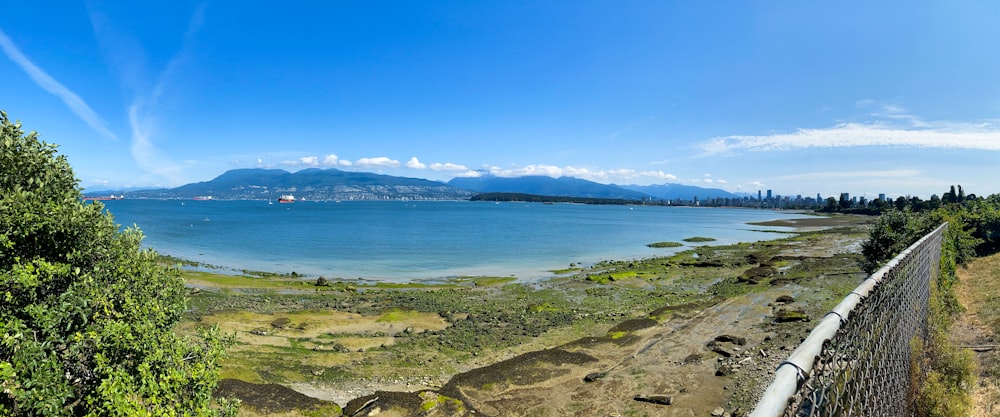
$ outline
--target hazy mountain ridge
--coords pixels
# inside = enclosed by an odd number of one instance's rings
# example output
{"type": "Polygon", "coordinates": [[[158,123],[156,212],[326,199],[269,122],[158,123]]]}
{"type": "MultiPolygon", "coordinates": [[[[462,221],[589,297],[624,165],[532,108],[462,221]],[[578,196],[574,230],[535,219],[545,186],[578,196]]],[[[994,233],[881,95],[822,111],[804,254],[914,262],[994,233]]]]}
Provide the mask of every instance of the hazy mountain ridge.
{"type": "Polygon", "coordinates": [[[471,178],[455,178],[447,183],[454,187],[482,193],[489,192],[518,193],[548,196],[601,198],[635,200],[649,199],[651,197],[644,193],[626,189],[615,185],[600,184],[595,182],[572,177],[563,177],[555,178],[543,176],[504,177],[488,176],[471,178]]]}
{"type": "Polygon", "coordinates": [[[296,198],[306,200],[375,200],[398,199],[427,199],[444,200],[467,199],[474,194],[442,183],[423,179],[400,177],[364,172],[348,172],[335,169],[321,169],[311,168],[292,173],[278,169],[238,169],[228,171],[212,180],[184,185],[176,188],[135,191],[128,193],[128,198],[189,198],[209,196],[215,199],[237,200],[242,199],[276,199],[283,194],[293,194],[296,198]]]}
{"type": "Polygon", "coordinates": [[[701,200],[716,198],[742,198],[738,195],[718,188],[707,188],[695,186],[672,183],[658,185],[622,185],[621,187],[626,189],[643,193],[658,199],[673,200],[677,199],[692,200],[696,197],[701,200]]]}
{"type": "MultiPolygon", "coordinates": [[[[416,178],[401,177],[365,172],[351,172],[334,169],[309,168],[292,173],[281,169],[258,169],[232,169],[209,181],[188,184],[174,188],[121,191],[110,191],[114,194],[126,194],[127,198],[183,199],[206,196],[223,200],[257,200],[276,199],[283,194],[292,194],[301,200],[465,200],[479,193],[515,193],[542,196],[633,200],[685,200],[719,198],[738,198],[735,194],[723,190],[676,184],[652,185],[648,186],[604,184],[572,177],[551,178],[547,176],[455,178],[446,183],[416,178]]],[[[109,191],[87,192],[88,196],[106,196],[109,191]]]]}

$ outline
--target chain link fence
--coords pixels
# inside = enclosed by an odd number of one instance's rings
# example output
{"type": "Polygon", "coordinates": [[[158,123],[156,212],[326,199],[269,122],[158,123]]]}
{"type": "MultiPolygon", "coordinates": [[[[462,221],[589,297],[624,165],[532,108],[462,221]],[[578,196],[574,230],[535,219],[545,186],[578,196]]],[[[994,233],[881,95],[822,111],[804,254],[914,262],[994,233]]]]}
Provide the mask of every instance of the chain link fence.
{"type": "Polygon", "coordinates": [[[851,293],[815,327],[805,341],[777,368],[775,377],[752,413],[750,417],[859,416],[912,416],[911,341],[916,337],[925,338],[930,288],[938,275],[942,240],[947,224],[943,224],[905,250],[869,277],[851,293]]]}

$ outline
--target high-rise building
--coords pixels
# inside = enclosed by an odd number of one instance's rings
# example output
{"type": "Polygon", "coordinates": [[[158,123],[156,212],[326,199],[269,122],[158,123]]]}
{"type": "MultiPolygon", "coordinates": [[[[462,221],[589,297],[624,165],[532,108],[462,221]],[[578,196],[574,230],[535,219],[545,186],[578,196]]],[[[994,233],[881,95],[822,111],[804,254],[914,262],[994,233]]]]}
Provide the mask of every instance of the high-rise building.
{"type": "Polygon", "coordinates": [[[772,191],[773,190],[769,189],[767,191],[767,201],[772,201],[772,191]]]}
{"type": "Polygon", "coordinates": [[[762,201],[762,194],[761,190],[758,190],[758,194],[757,198],[758,202],[762,201]]]}
{"type": "Polygon", "coordinates": [[[886,194],[884,193],[879,193],[879,195],[878,199],[881,201],[885,202],[886,200],[886,194]]]}

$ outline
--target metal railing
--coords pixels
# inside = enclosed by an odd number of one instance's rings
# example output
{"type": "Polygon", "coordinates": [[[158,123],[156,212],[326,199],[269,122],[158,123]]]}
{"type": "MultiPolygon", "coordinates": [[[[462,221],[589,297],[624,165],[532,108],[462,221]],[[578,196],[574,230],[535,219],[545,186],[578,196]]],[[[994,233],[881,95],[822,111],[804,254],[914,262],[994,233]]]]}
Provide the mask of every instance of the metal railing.
{"type": "Polygon", "coordinates": [[[947,227],[945,223],[912,245],[870,276],[824,317],[808,336],[776,370],[774,382],[766,389],[750,417],[800,416],[908,416],[913,414],[911,400],[911,341],[916,337],[925,338],[930,288],[939,271],[942,238],[947,227]]]}

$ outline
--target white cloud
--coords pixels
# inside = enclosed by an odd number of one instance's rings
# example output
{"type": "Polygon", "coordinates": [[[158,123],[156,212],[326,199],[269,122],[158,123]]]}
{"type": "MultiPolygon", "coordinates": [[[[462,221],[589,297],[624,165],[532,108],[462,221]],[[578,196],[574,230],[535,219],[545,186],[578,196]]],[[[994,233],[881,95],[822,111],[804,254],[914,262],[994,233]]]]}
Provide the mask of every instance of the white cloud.
{"type": "Polygon", "coordinates": [[[579,168],[571,166],[563,167],[548,165],[528,165],[528,166],[503,169],[495,166],[491,166],[483,170],[491,175],[502,177],[545,176],[556,178],[564,176],[579,178],[602,183],[628,183],[658,181],[672,181],[678,179],[675,175],[659,171],[638,171],[630,169],[593,170],[586,168],[579,168]]]}
{"type": "Polygon", "coordinates": [[[468,171],[467,167],[463,165],[448,163],[440,164],[442,163],[434,163],[429,166],[430,170],[439,171],[468,171]]]}
{"type": "Polygon", "coordinates": [[[830,128],[820,129],[800,129],[792,133],[753,136],[741,135],[714,138],[700,145],[705,155],[733,154],[739,151],[785,151],[793,149],[854,147],[867,146],[901,146],[906,147],[1000,151],[1000,130],[987,123],[976,124],[944,122],[926,123],[913,116],[898,114],[894,118],[910,121],[910,127],[891,126],[879,123],[866,124],[852,123],[842,123],[830,128]]]}
{"type": "Polygon", "coordinates": [[[324,157],[323,161],[323,165],[330,166],[334,166],[338,165],[341,162],[336,154],[329,154],[324,157]]]}
{"type": "Polygon", "coordinates": [[[664,171],[643,171],[640,175],[644,177],[660,180],[676,180],[677,178],[675,175],[663,172],[664,171]]]}
{"type": "Polygon", "coordinates": [[[304,156],[306,157],[301,157],[296,160],[284,160],[279,163],[283,165],[294,166],[305,166],[314,167],[319,165],[319,157],[315,156],[304,156]]]}
{"type": "Polygon", "coordinates": [[[0,46],[9,59],[13,61],[40,87],[46,91],[60,98],[71,110],[75,114],[93,129],[102,135],[111,139],[117,140],[116,136],[106,125],[104,120],[95,112],[76,94],[36,65],[18,49],[10,39],[0,29],[0,46]]]}
{"type": "Polygon", "coordinates": [[[477,178],[483,176],[483,172],[472,170],[470,170],[465,172],[457,174],[456,177],[473,178],[477,178]]]}
{"type": "Polygon", "coordinates": [[[415,169],[426,169],[427,165],[423,163],[420,162],[417,157],[412,157],[406,164],[407,169],[408,168],[415,169]]]}
{"type": "Polygon", "coordinates": [[[913,178],[922,175],[921,171],[914,169],[898,169],[896,170],[858,171],[836,171],[822,172],[802,173],[777,177],[774,179],[783,180],[823,180],[838,179],[861,178],[881,179],[888,178],[913,178]]]}
{"type": "Polygon", "coordinates": [[[387,157],[376,157],[374,158],[362,158],[356,161],[355,161],[354,165],[362,167],[387,167],[392,168],[399,167],[401,163],[397,160],[394,160],[387,157]]]}

